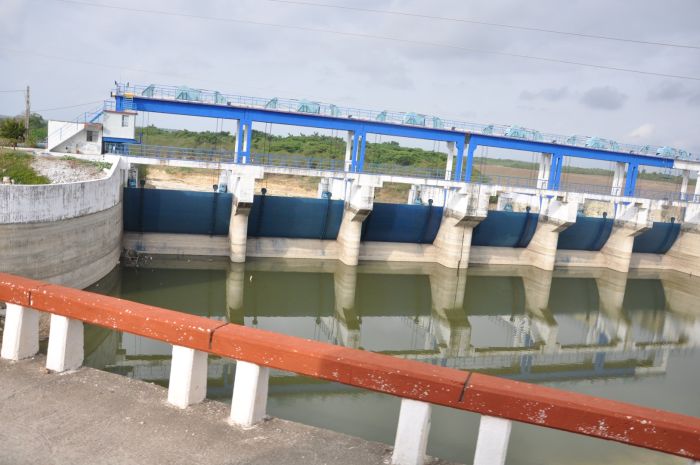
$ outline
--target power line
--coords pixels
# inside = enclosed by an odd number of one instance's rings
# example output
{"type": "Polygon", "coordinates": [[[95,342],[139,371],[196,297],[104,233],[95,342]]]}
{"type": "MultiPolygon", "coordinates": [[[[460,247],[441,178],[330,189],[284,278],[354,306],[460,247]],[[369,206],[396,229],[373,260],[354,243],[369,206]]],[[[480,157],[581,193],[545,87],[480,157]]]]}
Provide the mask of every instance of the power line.
{"type": "Polygon", "coordinates": [[[34,110],[36,112],[45,112],[61,110],[74,108],[81,107],[89,105],[92,105],[103,102],[103,100],[98,100],[96,101],[88,102],[80,104],[68,106],[50,108],[46,109],[42,109],[34,110]]]}
{"type": "Polygon", "coordinates": [[[650,41],[628,38],[612,36],[589,34],[575,32],[556,30],[535,27],[483,21],[423,14],[393,10],[389,10],[330,4],[293,0],[265,0],[265,1],[284,4],[337,9],[362,12],[375,13],[398,16],[444,21],[480,25],[526,31],[546,33],[578,37],[631,43],[648,45],[692,49],[700,50],[700,46],[693,45],[650,41]]]}
{"type": "Polygon", "coordinates": [[[398,43],[444,48],[470,53],[494,55],[544,62],[555,63],[645,75],[696,81],[700,81],[700,77],[694,76],[678,75],[619,67],[530,55],[512,53],[478,49],[449,44],[431,42],[362,33],[339,31],[295,25],[290,25],[232,18],[224,18],[160,10],[144,9],[103,4],[98,4],[75,0],[52,0],[59,2],[101,8],[165,16],[182,17],[195,19],[246,24],[318,33],[331,34],[357,38],[390,41],[398,43]]]}
{"type": "Polygon", "coordinates": [[[23,90],[0,90],[0,93],[23,93],[26,91],[22,89],[23,90]]]}

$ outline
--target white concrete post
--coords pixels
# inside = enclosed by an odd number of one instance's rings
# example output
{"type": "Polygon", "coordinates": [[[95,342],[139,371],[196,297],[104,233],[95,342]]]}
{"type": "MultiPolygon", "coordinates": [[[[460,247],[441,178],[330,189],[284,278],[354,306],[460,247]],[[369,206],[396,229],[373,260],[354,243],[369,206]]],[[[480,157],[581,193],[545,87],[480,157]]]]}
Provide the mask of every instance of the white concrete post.
{"type": "Polygon", "coordinates": [[[206,398],[207,375],[207,366],[208,354],[197,350],[175,345],[173,345],[172,357],[168,391],[168,402],[173,405],[183,409],[192,404],[201,402],[206,398]]]}
{"type": "Polygon", "coordinates": [[[3,336],[0,354],[1,358],[15,361],[33,356],[39,351],[39,312],[33,309],[10,303],[7,303],[3,336]]]}
{"type": "Polygon", "coordinates": [[[688,170],[683,170],[682,173],[682,181],[680,190],[681,196],[680,195],[681,200],[687,199],[686,198],[687,191],[688,187],[689,179],[689,174],[690,174],[688,170]]]}
{"type": "Polygon", "coordinates": [[[623,162],[615,162],[614,173],[612,185],[611,195],[616,196],[622,195],[626,178],[625,176],[626,168],[626,164],[623,162]]]}
{"type": "Polygon", "coordinates": [[[474,460],[474,465],[504,465],[507,451],[512,424],[510,420],[494,417],[482,415],[481,418],[474,460]]]}
{"type": "Polygon", "coordinates": [[[51,314],[50,332],[46,363],[46,368],[56,372],[62,372],[79,368],[83,364],[84,354],[84,326],[82,321],[71,319],[63,316],[51,314]]]}
{"type": "Polygon", "coordinates": [[[539,159],[539,164],[537,184],[537,189],[545,189],[548,187],[548,183],[550,175],[551,167],[551,159],[552,155],[548,153],[541,153],[539,159]]]}
{"type": "Polygon", "coordinates": [[[700,173],[697,173],[696,185],[695,186],[694,193],[694,197],[693,201],[697,201],[699,199],[700,195],[700,173]]]}
{"type": "Polygon", "coordinates": [[[241,135],[240,127],[242,123],[243,122],[239,119],[240,120],[233,120],[236,122],[236,126],[234,132],[236,139],[235,138],[234,151],[234,163],[238,163],[239,161],[239,139],[241,135]]]}
{"type": "Polygon", "coordinates": [[[345,162],[344,167],[344,171],[346,172],[350,171],[352,154],[354,134],[354,131],[347,131],[346,140],[345,162]]]}
{"type": "Polygon", "coordinates": [[[453,161],[455,154],[455,142],[447,142],[447,150],[448,150],[446,166],[445,175],[445,180],[450,180],[452,176],[452,167],[453,161]]]}
{"type": "Polygon", "coordinates": [[[391,461],[392,465],[424,465],[425,459],[427,444],[431,423],[431,404],[406,398],[402,399],[394,448],[391,461]]]}
{"type": "Polygon", "coordinates": [[[237,361],[232,400],[231,414],[228,423],[246,428],[250,428],[264,419],[266,412],[269,378],[269,368],[243,361],[237,361]]]}

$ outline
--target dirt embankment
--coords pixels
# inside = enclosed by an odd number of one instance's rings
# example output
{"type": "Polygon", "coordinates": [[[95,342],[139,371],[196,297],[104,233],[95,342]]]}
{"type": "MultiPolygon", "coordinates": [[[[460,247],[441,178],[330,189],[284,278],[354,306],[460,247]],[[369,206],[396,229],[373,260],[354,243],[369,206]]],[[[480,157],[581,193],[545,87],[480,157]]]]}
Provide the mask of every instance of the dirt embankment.
{"type": "MultiPolygon", "coordinates": [[[[163,189],[182,189],[212,192],[214,184],[218,183],[219,171],[211,170],[149,166],[147,172],[147,186],[163,189]]],[[[318,185],[321,178],[267,174],[264,179],[256,181],[256,192],[260,192],[261,188],[266,188],[269,195],[303,197],[316,197],[318,185]]],[[[491,178],[491,182],[508,184],[508,178],[531,179],[534,188],[537,173],[526,169],[494,165],[487,165],[479,168],[483,174],[491,178]]],[[[563,172],[562,177],[562,186],[600,186],[603,190],[612,185],[612,178],[607,176],[563,172]]],[[[375,200],[379,202],[403,203],[407,201],[410,186],[406,184],[386,184],[381,189],[377,189],[375,200]]],[[[646,180],[638,180],[638,187],[645,190],[667,192],[676,191],[681,187],[669,182],[646,180]]]]}

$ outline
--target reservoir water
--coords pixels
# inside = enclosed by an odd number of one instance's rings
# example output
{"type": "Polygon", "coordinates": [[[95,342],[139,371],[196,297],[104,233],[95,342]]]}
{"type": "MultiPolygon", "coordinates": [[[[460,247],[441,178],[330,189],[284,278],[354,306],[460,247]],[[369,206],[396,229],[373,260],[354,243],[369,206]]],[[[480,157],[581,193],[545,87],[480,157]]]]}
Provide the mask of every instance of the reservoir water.
{"type": "MultiPolygon", "coordinates": [[[[677,273],[622,274],[601,269],[547,272],[528,267],[476,267],[458,272],[435,265],[366,264],[351,268],[335,262],[258,260],[239,265],[220,260],[156,257],[143,259],[135,266],[120,266],[88,290],[135,301],[263,329],[449,367],[470,370],[648,406],[700,417],[700,280],[677,273]]],[[[393,444],[400,399],[279,371],[271,374],[268,414],[389,444],[393,444]]],[[[550,464],[686,464],[684,460],[628,446],[517,423],[513,427],[507,463],[511,465],[550,464]]],[[[171,345],[95,327],[86,327],[86,365],[167,386],[171,345]]],[[[479,415],[434,406],[428,454],[463,463],[471,462],[476,441],[479,415]]],[[[208,398],[230,403],[236,362],[209,356],[208,398]]]]}

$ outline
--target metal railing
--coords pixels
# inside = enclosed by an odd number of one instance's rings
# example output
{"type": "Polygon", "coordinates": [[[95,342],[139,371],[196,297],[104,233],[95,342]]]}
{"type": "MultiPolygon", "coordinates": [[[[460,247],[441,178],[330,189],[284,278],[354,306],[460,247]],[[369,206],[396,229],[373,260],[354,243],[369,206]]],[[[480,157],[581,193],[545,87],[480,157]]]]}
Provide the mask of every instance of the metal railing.
{"type": "Polygon", "coordinates": [[[624,443],[695,460],[700,459],[700,419],[688,416],[482,374],[437,366],[256,329],[33,280],[0,273],[0,300],[8,303],[0,357],[13,360],[34,356],[39,350],[38,338],[39,312],[51,313],[51,326],[46,363],[47,369],[62,373],[80,367],[83,361],[83,322],[172,344],[172,359],[167,402],[182,408],[203,401],[206,394],[208,354],[237,360],[229,423],[247,427],[260,423],[265,418],[270,368],[396,396],[402,399],[392,463],[398,465],[415,465],[423,462],[427,445],[432,404],[482,414],[474,462],[479,465],[504,463],[513,421],[624,443]]]}
{"type": "MultiPolygon", "coordinates": [[[[151,158],[162,160],[177,160],[216,163],[233,163],[236,159],[235,152],[231,150],[175,147],[137,144],[107,144],[107,153],[124,156],[151,158]]],[[[346,164],[344,159],[321,158],[290,154],[273,154],[251,153],[249,164],[274,168],[282,168],[325,171],[339,173],[344,172],[346,164]]],[[[442,168],[373,163],[365,162],[362,173],[422,179],[444,179],[446,171],[442,168]]],[[[473,184],[490,185],[503,187],[533,189],[541,188],[546,189],[546,183],[534,177],[523,177],[475,174],[469,182],[473,184]]],[[[689,193],[641,189],[637,189],[634,197],[656,200],[699,202],[700,196],[689,193]]],[[[558,191],[611,196],[613,187],[607,185],[569,182],[562,180],[558,191]]],[[[619,196],[623,195],[620,189],[619,196]]]]}
{"type": "Polygon", "coordinates": [[[135,85],[116,84],[115,95],[131,98],[135,97],[168,100],[176,100],[214,105],[243,107],[285,112],[310,114],[338,118],[348,118],[402,125],[422,127],[504,137],[615,152],[657,156],[663,158],[696,160],[700,158],[683,150],[664,146],[626,144],[603,138],[590,136],[547,133],[512,125],[482,124],[446,119],[431,115],[383,110],[379,111],[339,106],[329,103],[276,97],[272,98],[262,98],[221,93],[217,91],[151,84],[147,85],[135,85]]]}

